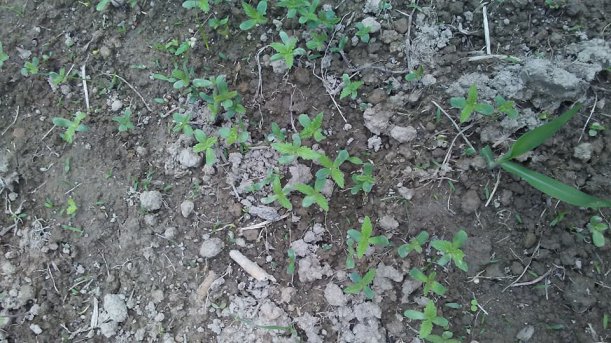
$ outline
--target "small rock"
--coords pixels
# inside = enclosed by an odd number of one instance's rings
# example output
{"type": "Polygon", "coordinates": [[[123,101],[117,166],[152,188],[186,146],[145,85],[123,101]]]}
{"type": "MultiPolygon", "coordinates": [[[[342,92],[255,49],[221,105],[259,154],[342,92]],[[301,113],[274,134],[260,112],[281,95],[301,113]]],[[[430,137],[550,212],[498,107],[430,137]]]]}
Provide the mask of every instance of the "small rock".
{"type": "Polygon", "coordinates": [[[399,187],[398,189],[398,193],[406,200],[411,200],[415,194],[415,190],[404,187],[399,187]]]}
{"type": "Polygon", "coordinates": [[[128,313],[127,307],[123,299],[117,294],[107,294],[104,296],[103,303],[104,309],[107,313],[109,318],[116,322],[122,322],[127,319],[128,313]]]}
{"type": "Polygon", "coordinates": [[[427,87],[432,85],[436,84],[436,78],[431,74],[425,74],[421,79],[420,81],[422,82],[423,86],[427,87]]]}
{"type": "Polygon", "coordinates": [[[381,29],[381,25],[375,18],[371,17],[367,17],[361,21],[362,25],[369,28],[369,33],[373,33],[377,32],[381,29]]]}
{"type": "Polygon", "coordinates": [[[272,68],[274,73],[277,74],[284,74],[288,69],[288,67],[283,59],[279,59],[281,60],[272,61],[271,60],[270,65],[272,68]]]}
{"type": "Polygon", "coordinates": [[[332,283],[328,283],[324,291],[324,296],[328,303],[332,306],[345,306],[347,302],[347,297],[339,286],[331,282],[332,283]]]}
{"type": "Polygon", "coordinates": [[[194,203],[190,200],[186,200],[182,202],[180,206],[181,210],[181,213],[184,218],[188,218],[190,215],[194,210],[194,203]]]}
{"type": "Polygon", "coordinates": [[[475,190],[468,190],[463,196],[461,200],[461,209],[462,209],[464,213],[469,214],[474,213],[479,207],[481,203],[479,196],[475,190]]]}
{"type": "Polygon", "coordinates": [[[401,301],[403,303],[409,302],[408,301],[409,296],[422,286],[422,282],[410,278],[406,278],[405,281],[402,286],[402,293],[403,295],[401,301]]]}
{"type": "Polygon", "coordinates": [[[35,324],[31,324],[29,327],[32,332],[36,335],[40,335],[43,331],[40,327],[39,325],[35,324]]]}
{"type": "Polygon", "coordinates": [[[366,13],[373,13],[378,14],[376,13],[380,12],[380,4],[381,0],[367,0],[363,9],[363,12],[366,13]]]}
{"type": "Polygon", "coordinates": [[[391,129],[390,133],[391,137],[395,139],[401,143],[406,143],[414,140],[417,136],[417,130],[411,126],[406,127],[396,126],[391,129]]]}
{"type": "Polygon", "coordinates": [[[110,48],[106,46],[102,46],[99,51],[100,55],[103,59],[106,59],[110,57],[111,56],[111,52],[110,48]]]}
{"type": "Polygon", "coordinates": [[[532,232],[529,231],[524,238],[523,245],[525,249],[528,249],[534,246],[534,245],[537,241],[537,239],[536,235],[532,232]]]}
{"type": "Polygon", "coordinates": [[[101,334],[108,338],[109,338],[115,335],[118,328],[118,323],[114,321],[110,321],[99,324],[99,326],[101,334]]]}
{"type": "Polygon", "coordinates": [[[111,110],[114,112],[116,112],[120,110],[123,106],[123,104],[121,100],[115,99],[111,104],[111,110]]]}
{"type": "Polygon", "coordinates": [[[381,149],[382,145],[382,139],[378,136],[377,135],[369,138],[367,142],[367,146],[369,150],[374,150],[374,152],[378,152],[381,149]]]}
{"type": "Polygon", "coordinates": [[[534,334],[535,329],[533,325],[528,325],[519,331],[517,335],[516,334],[516,339],[522,342],[527,342],[534,334]]]}
{"type": "Polygon", "coordinates": [[[181,151],[178,156],[178,160],[182,167],[185,168],[194,168],[200,166],[203,160],[203,157],[196,153],[191,149],[190,148],[186,148],[182,150],[181,151]]]}
{"type": "Polygon", "coordinates": [[[387,94],[385,90],[380,88],[377,88],[372,91],[371,92],[367,98],[367,102],[368,102],[374,105],[378,104],[384,101],[388,98],[387,94]]]}
{"type": "Polygon", "coordinates": [[[174,227],[168,227],[164,232],[164,237],[167,239],[171,239],[175,237],[176,233],[176,228],[174,227]]]}
{"type": "Polygon", "coordinates": [[[267,206],[253,206],[249,208],[249,214],[254,215],[262,219],[271,221],[275,221],[280,217],[275,208],[267,206]]]}
{"type": "Polygon", "coordinates": [[[160,209],[162,205],[162,194],[158,191],[145,191],[140,194],[140,203],[143,210],[150,211],[155,211],[160,209]]]}
{"type": "Polygon", "coordinates": [[[407,18],[402,17],[394,22],[394,27],[396,31],[402,34],[404,34],[408,31],[409,27],[408,28],[409,23],[407,18]]]}
{"type": "Polygon", "coordinates": [[[513,263],[512,261],[511,270],[512,274],[516,275],[520,275],[523,272],[524,268],[520,262],[516,261],[514,261],[513,263]]]}
{"type": "Polygon", "coordinates": [[[574,152],[573,156],[585,162],[591,159],[593,150],[593,145],[590,143],[581,143],[574,148],[574,152]]]}
{"type": "Polygon", "coordinates": [[[157,218],[155,215],[151,214],[148,214],[144,216],[144,221],[146,225],[151,227],[157,225],[157,218]]]}
{"type": "Polygon", "coordinates": [[[397,229],[399,226],[399,224],[397,220],[391,216],[387,215],[385,215],[379,220],[379,224],[382,229],[389,231],[397,229]]]}
{"type": "Polygon", "coordinates": [[[202,242],[199,251],[200,256],[207,258],[212,258],[216,256],[221,252],[224,247],[224,242],[219,238],[212,238],[202,242]]]}
{"type": "Polygon", "coordinates": [[[294,185],[300,183],[308,184],[312,179],[313,177],[311,172],[311,168],[305,165],[301,164],[297,164],[289,167],[289,171],[291,175],[291,177],[287,183],[287,185],[294,185]]]}

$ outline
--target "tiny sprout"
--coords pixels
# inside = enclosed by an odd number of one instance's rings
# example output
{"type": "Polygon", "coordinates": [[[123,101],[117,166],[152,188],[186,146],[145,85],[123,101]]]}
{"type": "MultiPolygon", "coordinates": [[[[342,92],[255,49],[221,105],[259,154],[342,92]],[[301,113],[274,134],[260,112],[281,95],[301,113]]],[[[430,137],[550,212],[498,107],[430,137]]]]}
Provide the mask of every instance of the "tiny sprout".
{"type": "Polygon", "coordinates": [[[119,124],[118,131],[121,132],[127,132],[130,130],[136,129],[134,125],[131,121],[131,117],[132,113],[130,108],[126,108],[121,116],[116,116],[111,119],[119,124]]]}
{"type": "Polygon", "coordinates": [[[86,114],[80,111],[75,114],[73,121],[68,119],[57,117],[53,117],[52,122],[57,126],[66,128],[66,131],[60,135],[62,139],[68,143],[73,143],[76,132],[84,132],[88,130],[88,127],[81,123],[82,120],[86,118],[86,114]]]}
{"type": "Polygon", "coordinates": [[[364,81],[351,81],[350,76],[346,74],[343,74],[342,77],[343,84],[343,88],[340,94],[340,100],[346,97],[350,96],[350,98],[354,100],[358,95],[358,89],[362,86],[363,82],[364,81]]]}
{"type": "Polygon", "coordinates": [[[459,230],[454,236],[452,242],[447,241],[443,240],[434,240],[431,242],[431,246],[440,252],[442,256],[436,263],[442,266],[446,265],[452,260],[456,266],[460,269],[466,272],[468,271],[467,263],[463,259],[465,254],[461,249],[467,238],[467,233],[463,230],[459,230]]]}
{"type": "Polygon", "coordinates": [[[605,130],[605,126],[597,122],[595,122],[591,124],[588,131],[588,135],[592,137],[598,136],[597,135],[598,133],[603,131],[605,130]]]}
{"type": "Polygon", "coordinates": [[[608,224],[606,224],[600,216],[592,216],[587,226],[591,233],[592,237],[592,241],[595,246],[600,248],[605,246],[605,240],[604,233],[608,228],[608,224]]]}
{"type": "Polygon", "coordinates": [[[346,294],[357,294],[363,292],[368,299],[372,299],[375,295],[369,286],[373,281],[375,277],[376,273],[376,269],[371,269],[363,276],[359,275],[356,271],[350,274],[350,279],[352,280],[353,284],[343,289],[346,294]]]}

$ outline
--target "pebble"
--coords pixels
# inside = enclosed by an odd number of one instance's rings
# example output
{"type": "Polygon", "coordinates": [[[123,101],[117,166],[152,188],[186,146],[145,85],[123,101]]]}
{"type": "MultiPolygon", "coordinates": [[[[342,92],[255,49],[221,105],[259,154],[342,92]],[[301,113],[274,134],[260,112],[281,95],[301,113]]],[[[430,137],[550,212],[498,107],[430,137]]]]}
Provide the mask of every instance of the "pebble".
{"type": "Polygon", "coordinates": [[[591,143],[582,143],[574,147],[574,152],[573,156],[585,162],[591,159],[593,151],[593,147],[591,143]]]}
{"type": "Polygon", "coordinates": [[[121,100],[115,99],[111,104],[111,110],[114,112],[116,112],[120,110],[123,106],[123,104],[121,100]]]}
{"type": "Polygon", "coordinates": [[[361,22],[363,25],[364,26],[369,28],[369,33],[373,33],[377,32],[381,29],[381,25],[375,18],[371,17],[365,17],[361,22]]]}
{"type": "Polygon", "coordinates": [[[200,166],[203,160],[202,156],[194,152],[193,151],[193,150],[189,148],[184,148],[186,149],[181,150],[178,156],[178,160],[180,164],[183,168],[194,168],[200,166]]]}
{"type": "Polygon", "coordinates": [[[110,319],[116,322],[122,322],[126,320],[128,313],[127,307],[124,301],[119,294],[106,294],[103,299],[104,309],[107,313],[110,319]]]}
{"type": "Polygon", "coordinates": [[[147,211],[155,211],[160,209],[162,204],[162,194],[158,191],[145,191],[140,194],[140,203],[142,208],[147,211]]]}
{"type": "Polygon", "coordinates": [[[32,332],[36,335],[40,335],[43,331],[40,327],[39,325],[35,324],[31,324],[29,327],[32,332]]]}
{"type": "Polygon", "coordinates": [[[402,34],[404,34],[408,31],[408,27],[409,23],[407,18],[400,18],[400,19],[394,22],[394,27],[396,31],[402,34]]]}
{"type": "Polygon", "coordinates": [[[534,246],[534,245],[537,241],[537,239],[536,235],[532,232],[528,232],[525,237],[523,243],[524,248],[527,249],[528,249],[534,246]]]}
{"type": "Polygon", "coordinates": [[[406,127],[396,126],[391,129],[390,133],[391,137],[395,139],[401,143],[406,143],[414,140],[417,136],[417,130],[411,126],[406,127]]]}
{"type": "Polygon", "coordinates": [[[328,303],[332,306],[345,306],[347,302],[347,298],[340,287],[333,283],[328,283],[324,291],[324,296],[328,303]]]}
{"type": "Polygon", "coordinates": [[[175,237],[176,233],[176,228],[174,227],[169,227],[165,229],[164,233],[164,237],[167,239],[171,239],[175,237]]]}
{"type": "Polygon", "coordinates": [[[528,325],[519,331],[517,335],[516,334],[516,339],[520,341],[525,342],[529,341],[530,339],[534,334],[535,330],[534,326],[530,325],[528,325]]]}
{"type": "MultiPolygon", "coordinates": [[[[224,247],[224,242],[219,238],[212,238],[202,242],[199,251],[200,256],[207,258],[212,258],[216,256],[221,252],[224,247]]],[[[254,231],[256,230],[251,230],[254,231]]]]}
{"type": "Polygon", "coordinates": [[[474,213],[479,207],[481,203],[481,201],[478,194],[475,190],[468,190],[463,196],[461,200],[461,209],[462,209],[464,213],[469,214],[474,213]]]}
{"type": "Polygon", "coordinates": [[[388,231],[397,229],[399,226],[399,224],[397,220],[391,216],[387,215],[385,215],[380,219],[379,224],[381,228],[388,231]]]}
{"type": "Polygon", "coordinates": [[[190,215],[194,210],[194,203],[190,200],[186,200],[182,202],[180,206],[181,210],[181,213],[184,218],[188,218],[190,215]]]}

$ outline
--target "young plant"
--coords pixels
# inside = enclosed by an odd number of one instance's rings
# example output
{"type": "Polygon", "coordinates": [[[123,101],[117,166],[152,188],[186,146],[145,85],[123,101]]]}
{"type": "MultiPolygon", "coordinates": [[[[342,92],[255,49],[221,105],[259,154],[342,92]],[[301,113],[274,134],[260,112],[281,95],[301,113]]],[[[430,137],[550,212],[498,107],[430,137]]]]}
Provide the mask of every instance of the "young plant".
{"type": "Polygon", "coordinates": [[[267,136],[267,140],[271,142],[285,142],[286,140],[286,130],[280,128],[278,124],[274,122],[271,124],[271,128],[272,132],[267,136]]]}
{"type": "Polygon", "coordinates": [[[591,233],[592,237],[592,241],[595,246],[601,248],[605,246],[605,240],[604,233],[608,228],[608,226],[603,220],[600,216],[592,216],[587,226],[591,233]]]}
{"type": "Polygon", "coordinates": [[[350,98],[354,100],[357,96],[358,94],[358,89],[362,86],[363,82],[364,81],[351,81],[349,75],[345,74],[342,75],[343,86],[342,90],[340,94],[340,100],[346,97],[350,96],[350,98]]]}
{"type": "Polygon", "coordinates": [[[368,43],[370,39],[370,35],[369,35],[371,28],[367,26],[360,22],[358,22],[355,26],[357,30],[358,31],[354,34],[364,43],[368,43]]]}
{"type": "Polygon", "coordinates": [[[431,334],[425,338],[426,341],[432,343],[461,343],[461,341],[452,337],[455,335],[450,331],[444,331],[441,336],[433,334],[431,334]]]}
{"type": "Polygon", "coordinates": [[[422,246],[425,244],[429,237],[428,231],[421,231],[416,237],[412,238],[409,242],[400,246],[397,251],[400,257],[404,258],[408,255],[413,251],[420,253],[423,251],[422,246]]]}
{"type": "Polygon", "coordinates": [[[39,61],[38,57],[33,57],[31,61],[26,61],[23,67],[21,68],[20,73],[25,77],[37,75],[39,71],[39,61]]]}
{"type": "Polygon", "coordinates": [[[308,185],[301,183],[297,183],[299,184],[294,185],[294,189],[305,195],[304,199],[302,201],[302,206],[307,208],[308,207],[315,203],[323,210],[326,212],[329,210],[329,205],[327,200],[324,195],[320,193],[321,189],[314,187],[314,188],[308,185]]]}
{"type": "Polygon", "coordinates": [[[352,174],[352,181],[354,182],[354,186],[351,189],[351,194],[355,195],[360,191],[367,193],[371,192],[372,188],[375,183],[375,179],[373,175],[373,165],[370,163],[365,163],[362,170],[361,174],[352,174]]]}
{"type": "Polygon", "coordinates": [[[280,0],[276,3],[278,7],[286,8],[287,10],[287,18],[290,19],[295,18],[299,10],[300,10],[305,7],[309,4],[306,0],[280,0]]]}
{"type": "Polygon", "coordinates": [[[301,146],[301,139],[299,134],[292,134],[293,143],[283,142],[273,143],[272,146],[275,150],[282,154],[279,160],[280,164],[287,164],[292,162],[299,158],[306,160],[316,160],[322,155],[317,152],[306,146],[301,146]]]}
{"type": "Polygon", "coordinates": [[[474,296],[473,298],[470,302],[470,308],[471,312],[477,312],[479,309],[479,305],[478,301],[474,296]]]}
{"type": "Polygon", "coordinates": [[[324,32],[320,33],[311,33],[311,35],[310,39],[306,41],[306,47],[311,50],[317,52],[319,52],[324,51],[328,39],[328,35],[324,32]]]}
{"type": "Polygon", "coordinates": [[[272,182],[272,188],[273,194],[270,195],[261,199],[261,203],[267,204],[271,203],[275,201],[287,210],[291,211],[293,207],[288,197],[288,196],[292,190],[289,186],[282,187],[279,175],[275,175],[272,182]]]}
{"type": "Polygon", "coordinates": [[[68,216],[74,216],[76,213],[78,209],[76,203],[72,197],[69,197],[67,201],[67,205],[64,211],[68,216]]]}
{"type": "Polygon", "coordinates": [[[349,153],[345,150],[341,150],[334,161],[325,155],[320,155],[317,161],[320,163],[323,168],[319,169],[316,174],[316,179],[315,183],[322,187],[325,183],[329,175],[333,181],[341,188],[344,188],[345,184],[345,177],[343,173],[340,168],[345,161],[349,161],[354,164],[362,164],[362,162],[359,158],[355,157],[350,157],[349,153]]]}
{"type": "Polygon", "coordinates": [[[277,53],[271,56],[271,61],[284,60],[285,63],[288,69],[291,69],[294,63],[294,57],[305,54],[305,50],[302,48],[296,48],[297,38],[289,37],[284,31],[280,31],[279,35],[283,43],[275,42],[271,43],[270,45],[277,53]]]}
{"type": "Polygon", "coordinates": [[[69,75],[66,72],[64,67],[63,67],[57,72],[50,72],[49,74],[49,78],[52,84],[56,86],[62,84],[67,81],[69,75]]]}
{"type": "Polygon", "coordinates": [[[478,103],[477,100],[478,96],[476,84],[472,84],[468,91],[467,100],[463,97],[451,97],[450,102],[451,106],[455,108],[461,109],[460,116],[460,124],[470,120],[471,116],[473,112],[478,112],[484,115],[491,115],[494,111],[494,107],[486,103],[478,103]]]}
{"type": "Polygon", "coordinates": [[[208,13],[210,10],[209,1],[207,0],[189,0],[183,2],[182,5],[183,8],[190,9],[196,8],[200,10],[205,13],[208,13]]]}
{"type": "Polygon", "coordinates": [[[97,5],[96,7],[96,11],[100,12],[105,10],[111,2],[111,0],[100,0],[97,5]]]}
{"type": "Polygon", "coordinates": [[[217,142],[217,137],[211,136],[207,136],[201,129],[196,129],[194,132],[194,136],[198,143],[192,148],[195,153],[205,152],[206,165],[211,166],[216,162],[216,155],[214,150],[214,146],[217,142]]]}
{"type": "Polygon", "coordinates": [[[119,124],[118,131],[121,132],[127,132],[130,130],[134,130],[135,128],[134,124],[131,122],[131,118],[132,112],[130,108],[126,108],[121,116],[116,116],[111,119],[119,124]]]}
{"type": "Polygon", "coordinates": [[[448,320],[445,318],[437,315],[437,310],[436,306],[433,301],[429,299],[425,307],[423,312],[412,310],[407,310],[404,312],[404,316],[412,320],[416,320],[421,321],[419,332],[419,338],[425,339],[431,335],[433,329],[433,325],[439,326],[445,328],[447,328],[449,324],[448,320]]]}
{"type": "Polygon", "coordinates": [[[241,2],[246,15],[251,18],[243,22],[239,25],[240,29],[245,31],[249,30],[258,25],[263,25],[268,22],[266,17],[267,7],[267,0],[260,0],[256,8],[256,9],[252,6],[245,2],[241,2]]]}
{"type": "Polygon", "coordinates": [[[86,118],[86,114],[82,112],[78,111],[75,115],[72,121],[68,119],[58,117],[54,117],[52,120],[53,124],[57,126],[66,128],[65,132],[60,135],[63,140],[70,144],[72,144],[74,140],[74,135],[78,132],[83,132],[88,131],[88,127],[81,123],[82,120],[86,118]]]}
{"type": "Polygon", "coordinates": [[[611,207],[611,200],[600,199],[582,192],[559,181],[527,168],[519,164],[512,162],[512,160],[536,148],[552,136],[572,118],[581,108],[581,104],[576,104],[557,118],[524,134],[517,140],[513,144],[510,148],[509,152],[499,158],[495,159],[491,149],[488,145],[482,149],[481,154],[487,161],[490,168],[499,166],[504,170],[512,174],[521,178],[533,187],[547,195],[572,205],[587,208],[600,208],[611,207]]]}
{"type": "Polygon", "coordinates": [[[289,275],[293,275],[295,272],[296,254],[294,250],[295,249],[289,248],[287,252],[289,262],[287,268],[287,272],[289,275]]]}
{"type": "MultiPolygon", "coordinates": [[[[597,122],[595,122],[591,124],[588,131],[588,135],[592,137],[598,136],[597,135],[598,133],[603,131],[605,130],[605,126],[597,122]]],[[[1,63],[0,65],[1,67],[1,63]]]]}
{"type": "Polygon", "coordinates": [[[299,133],[300,138],[303,140],[313,138],[317,143],[325,139],[325,137],[322,131],[323,112],[321,112],[312,120],[305,114],[301,114],[298,118],[299,122],[303,128],[299,133]]]}
{"type": "MultiPolygon", "coordinates": [[[[192,81],[191,76],[192,72],[185,68],[181,69],[177,68],[174,68],[169,76],[163,75],[165,74],[155,73],[151,75],[153,79],[155,79],[172,83],[174,89],[179,90],[186,88],[190,86],[192,81]]],[[[194,82],[197,80],[193,80],[194,82]]]]}
{"type": "Polygon", "coordinates": [[[390,243],[387,237],[382,235],[378,236],[372,236],[373,228],[370,218],[366,216],[362,224],[360,232],[353,229],[348,230],[347,234],[353,241],[357,242],[356,253],[356,258],[363,258],[364,254],[368,250],[370,246],[386,246],[390,244],[390,243]]]}
{"type": "Polygon", "coordinates": [[[408,73],[404,78],[407,81],[411,82],[421,80],[424,75],[424,69],[423,65],[420,65],[418,68],[408,73]]]}
{"type": "Polygon", "coordinates": [[[369,269],[367,273],[363,276],[359,275],[356,271],[350,274],[350,279],[354,283],[344,288],[344,292],[348,294],[357,294],[363,292],[368,299],[372,299],[376,294],[371,290],[370,286],[374,279],[376,274],[376,269],[369,269]]]}
{"type": "Polygon", "coordinates": [[[435,240],[431,241],[431,246],[442,254],[442,257],[436,263],[442,266],[446,265],[452,260],[456,266],[460,269],[466,272],[468,271],[467,263],[463,259],[465,254],[461,249],[467,238],[467,233],[463,230],[459,230],[454,236],[452,242],[444,240],[435,240]]]}
{"type": "Polygon", "coordinates": [[[187,114],[174,113],[173,116],[173,121],[175,124],[173,129],[173,133],[174,132],[178,133],[181,132],[187,136],[192,136],[193,134],[193,130],[191,126],[190,127],[191,114],[185,113],[187,114]]]}
{"type": "Polygon", "coordinates": [[[219,135],[224,139],[227,145],[231,145],[235,143],[242,144],[247,142],[249,138],[249,132],[242,129],[241,125],[233,125],[229,127],[224,127],[219,129],[219,135]]]}
{"type": "Polygon", "coordinates": [[[426,276],[420,269],[414,268],[408,273],[412,278],[423,283],[424,287],[423,292],[426,297],[430,292],[432,292],[440,296],[443,296],[447,292],[447,288],[440,284],[436,279],[436,272],[432,272],[426,276]]]}
{"type": "Polygon", "coordinates": [[[498,112],[506,114],[508,117],[513,118],[517,118],[518,114],[518,112],[516,108],[515,107],[515,102],[506,100],[502,97],[502,96],[498,95],[494,98],[496,105],[496,109],[498,112]]]}
{"type": "Polygon", "coordinates": [[[3,66],[4,62],[8,60],[9,59],[9,55],[4,52],[2,42],[0,42],[0,70],[3,66]]]}
{"type": "Polygon", "coordinates": [[[227,39],[229,36],[229,26],[228,28],[229,17],[227,17],[220,19],[214,18],[210,18],[210,19],[208,23],[209,27],[216,31],[221,35],[227,39]]]}
{"type": "Polygon", "coordinates": [[[212,120],[216,120],[217,116],[223,111],[228,119],[232,118],[237,114],[243,114],[247,111],[241,102],[241,99],[237,91],[230,91],[226,79],[225,75],[220,75],[215,77],[210,77],[208,80],[204,79],[198,79],[193,82],[194,86],[200,88],[206,88],[212,90],[212,94],[208,94],[201,92],[199,94],[200,98],[207,102],[212,115],[212,120]]]}

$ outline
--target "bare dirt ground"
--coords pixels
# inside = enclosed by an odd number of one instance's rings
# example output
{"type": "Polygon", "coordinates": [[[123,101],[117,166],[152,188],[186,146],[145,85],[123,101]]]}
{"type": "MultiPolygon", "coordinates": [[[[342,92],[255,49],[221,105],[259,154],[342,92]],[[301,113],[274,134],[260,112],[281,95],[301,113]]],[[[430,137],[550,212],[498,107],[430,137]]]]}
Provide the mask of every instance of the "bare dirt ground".
{"type": "Polygon", "coordinates": [[[610,340],[611,288],[610,244],[596,248],[587,225],[595,215],[608,225],[609,210],[580,209],[549,197],[509,174],[488,168],[477,152],[487,144],[502,154],[519,135],[552,119],[578,101],[584,108],[554,137],[521,161],[526,165],[598,197],[611,198],[611,111],[606,103],[611,90],[611,1],[448,1],[321,1],[314,14],[331,22],[326,25],[292,18],[280,1],[268,1],[265,23],[246,31],[238,27],[248,19],[239,1],[210,1],[210,12],[184,8],[181,1],[112,1],[103,11],[96,11],[97,1],[22,1],[0,0],[0,42],[8,58],[0,68],[0,192],[4,214],[0,219],[0,342],[479,342],[605,342],[610,340]],[[365,172],[365,164],[348,161],[341,166],[346,186],[341,187],[329,178],[318,194],[328,202],[329,211],[302,203],[304,195],[294,189],[288,196],[291,210],[264,198],[275,194],[272,185],[261,183],[274,171],[283,185],[314,184],[322,162],[300,157],[289,163],[273,145],[281,141],[275,125],[290,138],[302,131],[301,113],[313,118],[323,112],[322,140],[304,137],[302,146],[333,159],[343,150],[373,166],[374,185],[370,192],[351,192],[355,177],[365,172]],[[478,114],[456,128],[460,111],[449,104],[452,97],[464,97],[473,83],[478,89],[478,101],[494,104],[497,96],[515,102],[516,118],[498,111],[488,116],[478,114]],[[461,228],[468,235],[463,250],[468,272],[451,263],[441,266],[431,240],[450,240],[461,228]],[[222,75],[237,96],[212,120],[210,92],[196,81],[222,75]],[[347,230],[359,230],[366,216],[371,218],[374,236],[384,236],[390,244],[373,246],[351,264],[354,248],[347,230]],[[404,317],[405,310],[423,311],[429,300],[450,323],[433,328],[434,337],[419,338],[420,322],[404,317]],[[218,161],[212,166],[206,152],[195,153],[196,138],[175,130],[177,115],[190,115],[189,126],[219,140],[212,148],[218,161]],[[274,61],[272,42],[281,42],[280,31],[298,39],[296,46],[305,50],[289,69],[284,61],[274,61]],[[423,285],[409,274],[413,268],[436,273],[436,280],[448,290],[442,295],[424,292],[423,285]],[[53,118],[72,119],[81,110],[88,131],[77,130],[70,145],[60,135],[66,131],[53,118]],[[354,272],[362,276],[375,269],[370,294],[346,292],[354,272]],[[425,230],[430,237],[421,251],[401,257],[396,250],[425,230]],[[353,96],[339,98],[346,85],[343,74],[363,83],[353,96]],[[233,261],[237,251],[263,269],[256,274],[233,261]],[[133,129],[120,133],[115,119],[130,110],[133,129]],[[186,72],[186,88],[167,81],[174,70],[186,72]],[[219,133],[232,128],[244,133],[240,142],[229,142],[219,133]],[[226,109],[240,102],[245,107],[243,116],[226,109]],[[227,25],[214,29],[209,22],[228,17],[227,25]],[[319,49],[311,43],[316,35],[328,37],[319,49]],[[368,27],[368,43],[359,32],[361,25],[368,27]],[[61,67],[68,77],[56,79],[61,67]]]}

